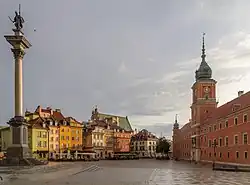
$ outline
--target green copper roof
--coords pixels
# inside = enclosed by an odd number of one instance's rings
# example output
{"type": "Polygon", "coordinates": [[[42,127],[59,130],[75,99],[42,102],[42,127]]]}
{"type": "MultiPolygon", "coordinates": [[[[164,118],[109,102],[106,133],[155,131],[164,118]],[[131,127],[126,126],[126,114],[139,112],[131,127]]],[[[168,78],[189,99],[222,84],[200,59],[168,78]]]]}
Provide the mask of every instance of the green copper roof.
{"type": "Polygon", "coordinates": [[[195,75],[196,80],[205,79],[211,79],[212,75],[212,71],[210,67],[207,63],[205,59],[206,56],[205,51],[204,36],[206,34],[203,34],[203,39],[202,50],[202,54],[201,56],[202,60],[200,66],[198,70],[196,70],[195,75]]]}
{"type": "Polygon", "coordinates": [[[130,123],[128,119],[128,117],[119,116],[113,115],[108,114],[98,113],[98,117],[101,119],[114,117],[118,117],[119,119],[119,126],[125,130],[130,131],[132,131],[132,128],[130,123]]]}

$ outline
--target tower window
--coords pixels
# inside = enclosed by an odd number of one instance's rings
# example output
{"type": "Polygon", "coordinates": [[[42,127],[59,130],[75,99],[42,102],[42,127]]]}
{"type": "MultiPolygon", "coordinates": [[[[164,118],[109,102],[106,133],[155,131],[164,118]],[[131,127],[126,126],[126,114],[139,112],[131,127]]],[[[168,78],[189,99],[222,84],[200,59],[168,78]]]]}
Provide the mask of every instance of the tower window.
{"type": "Polygon", "coordinates": [[[238,123],[238,118],[236,118],[238,117],[234,118],[234,124],[237,125],[238,123]]]}
{"type": "Polygon", "coordinates": [[[225,123],[225,127],[228,128],[228,121],[226,119],[225,123]]]}
{"type": "Polygon", "coordinates": [[[246,113],[243,117],[244,124],[245,123],[246,123],[248,119],[248,117],[246,113]]]}

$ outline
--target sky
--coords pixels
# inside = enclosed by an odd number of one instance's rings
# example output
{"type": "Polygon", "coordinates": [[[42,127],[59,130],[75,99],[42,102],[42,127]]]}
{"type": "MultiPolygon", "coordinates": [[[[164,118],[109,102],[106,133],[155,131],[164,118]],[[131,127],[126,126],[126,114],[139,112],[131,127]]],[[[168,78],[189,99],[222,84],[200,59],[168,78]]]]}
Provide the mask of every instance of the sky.
{"type": "Polygon", "coordinates": [[[14,114],[14,63],[9,44],[5,40],[4,35],[11,34],[13,26],[7,16],[14,17],[14,11],[18,9],[18,4],[22,3],[22,15],[25,19],[24,30],[25,35],[32,45],[25,55],[23,64],[24,78],[24,110],[34,111],[38,105],[45,107],[60,108],[65,115],[75,117],[78,121],[89,120],[92,108],[97,105],[100,112],[128,116],[134,128],[145,128],[159,135],[171,136],[173,122],[176,114],[181,125],[187,123],[190,117],[191,93],[191,87],[195,80],[195,70],[199,67],[201,51],[202,33],[206,33],[205,40],[207,61],[213,71],[213,77],[217,82],[217,97],[220,105],[237,97],[238,90],[249,91],[250,87],[250,27],[249,18],[250,0],[231,0],[229,4],[227,0],[214,1],[204,0],[174,0],[170,1],[162,0],[104,0],[52,0],[35,1],[19,0],[0,0],[0,80],[1,89],[0,98],[0,123],[5,124],[14,114]]]}

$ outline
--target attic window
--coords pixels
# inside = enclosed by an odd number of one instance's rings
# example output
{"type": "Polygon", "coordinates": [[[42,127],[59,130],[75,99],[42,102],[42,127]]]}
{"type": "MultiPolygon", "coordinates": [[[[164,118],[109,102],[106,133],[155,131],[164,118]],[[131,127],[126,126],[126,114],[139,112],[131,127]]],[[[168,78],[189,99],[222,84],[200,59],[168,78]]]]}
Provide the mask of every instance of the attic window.
{"type": "Polygon", "coordinates": [[[237,111],[241,106],[241,104],[234,104],[232,108],[232,111],[237,111]]]}

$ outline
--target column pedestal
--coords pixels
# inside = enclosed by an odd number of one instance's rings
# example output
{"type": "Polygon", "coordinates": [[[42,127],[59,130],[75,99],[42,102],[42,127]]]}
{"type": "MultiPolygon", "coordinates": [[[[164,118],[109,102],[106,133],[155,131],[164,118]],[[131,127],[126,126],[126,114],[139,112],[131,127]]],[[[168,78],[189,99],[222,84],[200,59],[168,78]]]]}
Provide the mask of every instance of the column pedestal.
{"type": "Polygon", "coordinates": [[[11,165],[24,165],[27,163],[27,159],[31,157],[31,153],[29,148],[28,145],[28,127],[25,119],[21,116],[15,116],[15,117],[11,119],[8,123],[10,125],[11,129],[12,140],[12,144],[7,150],[7,163],[11,165]]]}

